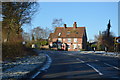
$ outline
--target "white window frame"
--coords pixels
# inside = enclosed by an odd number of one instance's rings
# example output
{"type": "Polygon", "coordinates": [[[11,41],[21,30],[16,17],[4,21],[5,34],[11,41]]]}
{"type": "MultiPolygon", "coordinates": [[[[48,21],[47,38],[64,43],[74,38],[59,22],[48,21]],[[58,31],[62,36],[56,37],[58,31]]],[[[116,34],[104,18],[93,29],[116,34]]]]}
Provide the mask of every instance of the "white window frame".
{"type": "Polygon", "coordinates": [[[74,42],[77,42],[77,38],[74,38],[74,42]]]}
{"type": "Polygon", "coordinates": [[[70,42],[71,42],[71,38],[68,38],[67,41],[70,42]]]}
{"type": "Polygon", "coordinates": [[[62,38],[58,38],[58,42],[62,42],[62,38]]]}

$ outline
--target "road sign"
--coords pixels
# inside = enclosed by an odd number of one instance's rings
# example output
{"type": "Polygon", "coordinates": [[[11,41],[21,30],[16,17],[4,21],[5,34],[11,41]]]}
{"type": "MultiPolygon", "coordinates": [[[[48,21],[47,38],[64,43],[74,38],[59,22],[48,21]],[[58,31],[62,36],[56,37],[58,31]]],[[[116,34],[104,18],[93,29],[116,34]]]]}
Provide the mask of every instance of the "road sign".
{"type": "Polygon", "coordinates": [[[120,37],[115,37],[115,44],[120,44],[120,37]]]}
{"type": "Polygon", "coordinates": [[[115,41],[118,43],[120,43],[120,38],[119,38],[115,41]]]}

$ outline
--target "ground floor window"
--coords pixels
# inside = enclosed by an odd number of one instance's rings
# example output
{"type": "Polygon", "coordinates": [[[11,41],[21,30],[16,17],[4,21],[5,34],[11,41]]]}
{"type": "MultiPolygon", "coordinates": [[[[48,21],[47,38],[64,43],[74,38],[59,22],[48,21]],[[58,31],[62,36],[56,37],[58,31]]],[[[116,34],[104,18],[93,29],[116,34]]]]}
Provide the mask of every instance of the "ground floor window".
{"type": "Polygon", "coordinates": [[[74,38],[74,42],[77,42],[77,38],[74,38]]]}
{"type": "Polygon", "coordinates": [[[73,44],[73,49],[77,49],[77,44],[73,44]]]}
{"type": "Polygon", "coordinates": [[[58,38],[58,42],[62,42],[62,39],[60,38],[58,38]]]}

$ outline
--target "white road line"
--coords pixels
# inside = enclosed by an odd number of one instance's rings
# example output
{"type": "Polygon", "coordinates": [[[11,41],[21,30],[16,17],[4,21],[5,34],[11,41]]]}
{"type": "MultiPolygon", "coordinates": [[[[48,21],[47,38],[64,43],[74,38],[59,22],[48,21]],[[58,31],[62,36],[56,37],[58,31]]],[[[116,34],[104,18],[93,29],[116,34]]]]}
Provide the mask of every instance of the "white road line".
{"type": "Polygon", "coordinates": [[[120,70],[119,68],[109,64],[105,63],[103,64],[105,64],[118,70],[120,70]]]}
{"type": "Polygon", "coordinates": [[[76,58],[76,60],[79,60],[79,58],[76,58]]]}
{"type": "Polygon", "coordinates": [[[99,73],[99,75],[104,75],[94,67],[92,65],[88,64],[85,65],[87,65],[94,69],[95,71],[99,73]]]}
{"type": "Polygon", "coordinates": [[[82,63],[85,63],[83,62],[85,61],[81,60],[82,63]]]}
{"type": "Polygon", "coordinates": [[[96,60],[94,61],[98,61],[100,60],[96,60]]]}
{"type": "Polygon", "coordinates": [[[78,58],[75,59],[78,60],[82,62],[83,63],[85,63],[85,61],[81,60],[78,58]]]}
{"type": "Polygon", "coordinates": [[[32,76],[32,79],[36,77],[37,75],[41,73],[42,72],[37,72],[36,74],[32,76]]]}
{"type": "MultiPolygon", "coordinates": [[[[88,64],[85,64],[92,68],[97,72],[100,74],[98,75],[104,75],[94,67],[92,65],[88,64]]],[[[78,60],[82,62],[83,63],[85,63],[85,61],[81,60],[78,58],[75,59],[78,60]]],[[[98,60],[97,59],[97,61],[98,61],[98,60]]]]}

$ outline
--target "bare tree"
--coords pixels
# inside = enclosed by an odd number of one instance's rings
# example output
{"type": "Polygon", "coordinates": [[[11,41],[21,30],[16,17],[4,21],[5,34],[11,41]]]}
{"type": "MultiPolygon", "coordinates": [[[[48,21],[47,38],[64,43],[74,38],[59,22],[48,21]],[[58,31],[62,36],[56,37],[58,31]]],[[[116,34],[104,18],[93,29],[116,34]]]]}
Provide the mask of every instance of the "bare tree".
{"type": "Polygon", "coordinates": [[[34,35],[35,39],[36,40],[40,39],[41,37],[42,39],[43,29],[39,27],[37,27],[32,30],[32,34],[34,35]]]}
{"type": "Polygon", "coordinates": [[[32,33],[36,41],[40,39],[47,39],[49,35],[52,31],[52,30],[47,27],[45,28],[43,28],[39,26],[40,27],[37,27],[33,29],[32,29],[31,33],[32,33]]]}
{"type": "Polygon", "coordinates": [[[100,32],[98,36],[95,36],[95,38],[97,41],[97,45],[98,49],[102,49],[100,48],[104,49],[105,47],[110,51],[112,51],[114,48],[114,36],[110,31],[109,36],[109,38],[107,32],[108,31],[103,31],[101,34],[100,32]]]}
{"type": "Polygon", "coordinates": [[[25,42],[26,41],[30,41],[30,34],[26,32],[24,32],[23,31],[22,36],[25,42]]]}
{"type": "Polygon", "coordinates": [[[50,33],[52,33],[52,30],[49,28],[47,27],[44,29],[45,33],[45,37],[43,38],[47,39],[48,38],[50,33]]]}
{"type": "Polygon", "coordinates": [[[53,19],[52,25],[54,30],[56,27],[59,27],[64,24],[63,20],[61,19],[53,19]]]}

